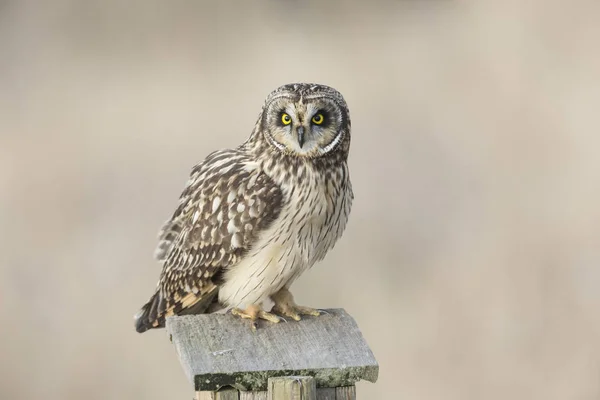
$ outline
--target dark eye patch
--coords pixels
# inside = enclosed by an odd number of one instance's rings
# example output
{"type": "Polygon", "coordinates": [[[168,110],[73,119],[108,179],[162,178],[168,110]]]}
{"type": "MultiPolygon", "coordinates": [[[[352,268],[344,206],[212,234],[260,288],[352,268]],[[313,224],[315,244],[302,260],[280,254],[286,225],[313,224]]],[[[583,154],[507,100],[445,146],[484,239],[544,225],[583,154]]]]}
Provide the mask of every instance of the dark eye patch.
{"type": "Polygon", "coordinates": [[[282,110],[277,114],[278,116],[276,120],[277,125],[283,127],[289,126],[289,124],[284,124],[282,119],[285,114],[288,114],[284,111],[286,110],[282,110]]]}
{"type": "Polygon", "coordinates": [[[314,112],[313,118],[319,115],[320,113],[323,117],[323,121],[319,124],[312,123],[312,124],[320,127],[324,127],[329,125],[331,120],[330,115],[331,115],[327,110],[323,109],[319,109],[315,114],[314,112]]]}

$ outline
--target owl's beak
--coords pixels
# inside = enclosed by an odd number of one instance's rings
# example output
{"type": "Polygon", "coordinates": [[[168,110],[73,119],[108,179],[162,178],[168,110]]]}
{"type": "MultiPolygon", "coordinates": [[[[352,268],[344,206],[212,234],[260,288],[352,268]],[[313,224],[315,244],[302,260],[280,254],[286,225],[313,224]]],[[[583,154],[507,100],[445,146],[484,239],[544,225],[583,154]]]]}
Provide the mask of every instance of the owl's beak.
{"type": "Polygon", "coordinates": [[[300,148],[302,148],[304,143],[304,127],[298,127],[297,130],[298,141],[300,148]]]}

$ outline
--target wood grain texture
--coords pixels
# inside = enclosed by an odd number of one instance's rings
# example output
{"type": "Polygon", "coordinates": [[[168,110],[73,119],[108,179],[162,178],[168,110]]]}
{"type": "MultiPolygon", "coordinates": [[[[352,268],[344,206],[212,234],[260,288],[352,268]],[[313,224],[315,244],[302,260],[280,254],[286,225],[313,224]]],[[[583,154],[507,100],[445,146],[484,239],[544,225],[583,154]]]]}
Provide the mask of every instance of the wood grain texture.
{"type": "Polygon", "coordinates": [[[317,394],[316,399],[319,400],[336,400],[336,389],[334,388],[318,388],[317,390],[317,394]]]}
{"type": "Polygon", "coordinates": [[[211,391],[196,391],[196,400],[239,400],[239,394],[238,390],[233,389],[229,390],[222,390],[217,392],[211,391]]]}
{"type": "Polygon", "coordinates": [[[344,387],[339,387],[335,388],[336,394],[335,400],[356,400],[356,390],[355,386],[348,386],[344,387]]]}
{"type": "MultiPolygon", "coordinates": [[[[197,393],[196,400],[268,400],[268,391],[223,391],[217,392],[201,391],[197,393]]],[[[331,388],[318,388],[316,391],[316,400],[355,400],[355,389],[354,385],[349,387],[331,388]],[[339,392],[339,398],[337,395],[339,392]]]]}
{"type": "Polygon", "coordinates": [[[228,385],[241,390],[267,390],[267,378],[282,376],[314,376],[318,387],[350,386],[360,379],[376,382],[378,375],[378,364],[354,320],[343,309],[333,309],[318,317],[306,317],[300,322],[292,321],[275,324],[261,321],[256,332],[251,330],[249,321],[227,314],[207,314],[171,317],[167,319],[167,329],[178,352],[183,369],[197,391],[213,391],[228,385]]]}
{"type": "Polygon", "coordinates": [[[216,400],[239,400],[239,391],[235,389],[231,389],[229,390],[222,390],[216,393],[216,400]]]}
{"type": "Polygon", "coordinates": [[[240,400],[267,400],[268,398],[268,392],[266,391],[255,391],[251,392],[245,391],[240,391],[240,400]]]}
{"type": "Polygon", "coordinates": [[[277,377],[268,379],[268,400],[316,400],[316,380],[312,377],[288,376],[286,377],[277,377]]]}

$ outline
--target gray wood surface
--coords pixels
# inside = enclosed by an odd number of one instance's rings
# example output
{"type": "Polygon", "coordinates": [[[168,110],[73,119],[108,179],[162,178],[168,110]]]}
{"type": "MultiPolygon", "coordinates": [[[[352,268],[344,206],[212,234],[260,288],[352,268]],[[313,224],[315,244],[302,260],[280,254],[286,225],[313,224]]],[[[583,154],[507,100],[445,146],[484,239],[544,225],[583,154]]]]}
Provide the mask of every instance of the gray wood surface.
{"type": "MultiPolygon", "coordinates": [[[[197,392],[196,400],[268,400],[268,391],[246,391],[228,390],[226,391],[213,392],[209,391],[201,391],[197,392]]],[[[316,400],[356,400],[356,392],[354,386],[345,386],[347,387],[331,388],[320,388],[316,389],[316,400]]]]}
{"type": "Polygon", "coordinates": [[[335,399],[338,400],[356,400],[356,390],[355,386],[348,386],[344,387],[339,387],[335,389],[336,391],[336,395],[335,399]]]}
{"type": "Polygon", "coordinates": [[[316,380],[312,377],[288,376],[286,377],[276,377],[268,379],[268,400],[316,400],[316,380]]]}
{"type": "Polygon", "coordinates": [[[260,321],[258,329],[252,332],[250,322],[228,314],[209,314],[169,317],[166,322],[167,330],[178,353],[185,373],[198,391],[213,391],[228,385],[243,390],[266,390],[268,377],[287,376],[314,376],[318,387],[350,386],[362,379],[375,383],[378,376],[378,365],[353,318],[341,309],[333,309],[318,317],[304,317],[302,321],[281,322],[277,324],[260,321]]]}
{"type": "Polygon", "coordinates": [[[236,388],[231,390],[222,390],[216,393],[217,394],[216,399],[217,400],[239,400],[239,392],[236,388]]]}
{"type": "Polygon", "coordinates": [[[317,390],[317,394],[316,399],[319,400],[336,400],[336,389],[334,388],[318,388],[317,390]]]}
{"type": "Polygon", "coordinates": [[[251,391],[253,392],[240,391],[240,400],[267,400],[268,398],[268,392],[266,391],[251,391]]]}

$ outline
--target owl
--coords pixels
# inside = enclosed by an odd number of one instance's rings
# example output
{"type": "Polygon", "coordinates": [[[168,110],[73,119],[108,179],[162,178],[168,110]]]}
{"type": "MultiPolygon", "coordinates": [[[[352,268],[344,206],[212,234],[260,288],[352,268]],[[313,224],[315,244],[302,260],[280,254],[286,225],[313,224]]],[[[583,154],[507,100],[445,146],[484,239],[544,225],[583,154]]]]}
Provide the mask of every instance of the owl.
{"type": "Polygon", "coordinates": [[[318,310],[296,304],[290,290],[292,283],[332,249],[344,231],[350,214],[353,197],[347,162],[349,152],[351,126],[348,107],[342,95],[333,88],[319,84],[298,83],[283,85],[269,94],[249,138],[237,148],[212,152],[205,160],[194,167],[174,213],[160,231],[155,258],[164,264],[155,292],[134,318],[136,330],[140,333],[152,328],[164,327],[166,316],[205,313],[228,309],[234,315],[252,320],[254,327],[258,318],[276,323],[284,317],[300,320],[302,315],[320,315],[318,310]],[[264,302],[270,299],[274,305],[270,312],[263,309],[264,302]]]}

